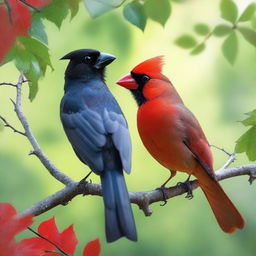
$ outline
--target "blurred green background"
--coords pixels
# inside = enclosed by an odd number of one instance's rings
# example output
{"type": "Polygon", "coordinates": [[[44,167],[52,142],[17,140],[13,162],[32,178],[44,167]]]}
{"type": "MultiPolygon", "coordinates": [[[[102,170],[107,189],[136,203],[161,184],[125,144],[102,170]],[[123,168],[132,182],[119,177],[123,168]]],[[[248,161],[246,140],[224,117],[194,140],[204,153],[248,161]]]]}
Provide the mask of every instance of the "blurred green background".
{"type": "MultiPolygon", "coordinates": [[[[243,114],[255,108],[256,82],[256,63],[255,49],[240,39],[238,62],[232,68],[222,56],[220,48],[221,40],[212,38],[207,42],[207,49],[200,55],[192,57],[184,50],[174,45],[173,41],[181,34],[191,31],[194,23],[205,22],[214,26],[220,22],[218,5],[215,1],[194,0],[174,5],[172,14],[164,29],[157,23],[149,21],[144,33],[124,20],[119,9],[94,20],[89,17],[85,9],[81,6],[79,13],[71,23],[67,18],[60,31],[51,23],[45,22],[46,28],[49,38],[49,45],[54,71],[48,70],[44,79],[40,81],[40,91],[32,103],[27,100],[28,89],[24,87],[23,98],[23,107],[32,129],[44,152],[60,169],[75,180],[81,180],[90,170],[78,160],[64,134],[59,118],[59,104],[63,93],[64,73],[67,63],[58,59],[70,51],[81,48],[93,48],[116,55],[117,60],[107,68],[107,83],[120,104],[128,121],[133,143],[133,166],[131,175],[125,177],[130,191],[140,191],[154,189],[164,182],[169,173],[150,156],[141,143],[136,126],[136,105],[129,92],[115,84],[116,80],[141,61],[159,55],[165,55],[164,74],[170,78],[187,105],[198,118],[210,143],[232,152],[237,138],[246,130],[238,121],[243,119],[243,114]]],[[[256,251],[255,235],[256,221],[255,184],[248,186],[248,177],[242,176],[221,182],[225,190],[240,210],[246,221],[246,227],[232,235],[225,234],[219,229],[208,204],[201,190],[195,191],[193,200],[188,200],[181,196],[170,200],[166,206],[162,207],[157,203],[151,206],[154,215],[146,218],[137,206],[133,206],[139,238],[137,243],[122,239],[112,244],[105,243],[102,198],[91,196],[78,196],[66,206],[59,206],[36,218],[35,227],[42,221],[54,215],[60,230],[73,223],[79,242],[76,255],[81,255],[82,247],[89,241],[99,236],[102,247],[102,255],[121,255],[126,256],[145,255],[149,256],[162,255],[206,255],[210,256],[221,255],[246,256],[255,255],[256,251]]],[[[28,156],[31,147],[26,139],[5,128],[0,134],[0,200],[13,204],[17,210],[21,211],[62,188],[62,184],[53,179],[34,156],[28,156]]],[[[0,87],[0,113],[16,126],[20,127],[9,99],[15,97],[15,89],[6,87],[0,87]]],[[[0,81],[16,82],[19,74],[11,63],[0,68],[0,81]]],[[[227,155],[213,148],[216,169],[220,168],[227,159],[227,155]]],[[[233,166],[249,163],[244,154],[237,156],[237,160],[233,166]]],[[[169,185],[173,185],[187,177],[179,173],[169,185]]],[[[236,1],[241,7],[252,1],[236,1]]],[[[98,183],[100,179],[95,175],[91,175],[92,181],[98,183]]],[[[31,236],[27,230],[22,236],[31,236]]]]}

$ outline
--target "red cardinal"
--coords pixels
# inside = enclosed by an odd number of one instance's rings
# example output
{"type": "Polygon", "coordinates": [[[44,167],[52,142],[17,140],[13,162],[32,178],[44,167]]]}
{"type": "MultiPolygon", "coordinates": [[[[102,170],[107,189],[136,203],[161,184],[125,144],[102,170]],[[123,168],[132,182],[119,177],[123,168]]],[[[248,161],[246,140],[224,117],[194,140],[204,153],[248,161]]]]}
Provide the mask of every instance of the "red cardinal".
{"type": "Polygon", "coordinates": [[[243,218],[234,205],[225,193],[216,179],[213,167],[213,161],[211,152],[206,138],[200,125],[195,117],[185,105],[175,89],[169,79],[161,73],[163,62],[163,57],[159,56],[145,61],[136,66],[131,72],[117,81],[117,83],[131,91],[139,107],[137,115],[137,122],[138,130],[144,145],[153,157],[161,164],[171,171],[171,177],[162,185],[164,185],[179,171],[185,172],[196,177],[199,185],[203,191],[222,230],[227,233],[232,233],[237,229],[242,229],[245,223],[243,218]]]}

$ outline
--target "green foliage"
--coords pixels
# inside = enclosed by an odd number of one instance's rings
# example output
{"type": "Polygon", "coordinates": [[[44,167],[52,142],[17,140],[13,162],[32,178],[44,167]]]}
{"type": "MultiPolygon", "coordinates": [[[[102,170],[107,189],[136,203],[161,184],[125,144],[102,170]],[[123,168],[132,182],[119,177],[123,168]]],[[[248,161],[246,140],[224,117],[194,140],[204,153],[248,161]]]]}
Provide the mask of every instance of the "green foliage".
{"type": "Polygon", "coordinates": [[[248,117],[244,120],[242,122],[243,125],[246,126],[250,126],[252,127],[246,132],[236,141],[235,152],[240,153],[245,152],[249,160],[254,161],[256,160],[256,110],[254,110],[251,112],[246,114],[248,117]]]}
{"type": "Polygon", "coordinates": [[[238,29],[241,33],[246,41],[253,45],[255,48],[256,46],[256,32],[250,28],[244,27],[239,27],[238,29]]]}
{"type": "Polygon", "coordinates": [[[53,69],[52,65],[50,60],[48,47],[44,44],[36,39],[28,37],[21,36],[17,38],[15,43],[12,48],[8,53],[5,59],[4,63],[6,63],[13,60],[18,70],[22,71],[26,77],[29,81],[30,91],[29,96],[30,100],[33,100],[38,90],[38,82],[39,78],[43,76],[45,73],[47,66],[51,67],[53,69]]]}
{"type": "Polygon", "coordinates": [[[221,17],[226,20],[229,21],[234,24],[236,22],[238,15],[238,10],[236,4],[231,0],[222,0],[221,3],[220,7],[221,13],[221,17]]]}
{"type": "Polygon", "coordinates": [[[125,0],[84,0],[84,3],[87,10],[92,18],[95,18],[107,12],[120,6],[124,1],[125,0]]]}
{"type": "Polygon", "coordinates": [[[186,34],[181,36],[175,40],[175,44],[183,48],[188,49],[195,47],[197,42],[196,41],[191,35],[186,35],[186,34]]]}
{"type": "MultiPolygon", "coordinates": [[[[234,1],[230,0],[221,0],[220,8],[221,16],[222,18],[231,23],[232,24],[219,24],[211,31],[209,27],[205,24],[200,23],[195,25],[194,28],[195,32],[199,35],[205,36],[204,40],[200,43],[194,47],[194,49],[189,54],[194,55],[201,53],[205,48],[206,41],[213,35],[220,38],[224,36],[224,41],[222,45],[222,52],[224,56],[231,65],[234,64],[237,57],[238,49],[238,38],[236,34],[237,29],[242,35],[245,40],[255,47],[256,45],[256,4],[254,3],[249,4],[238,18],[238,9],[234,1]],[[248,22],[250,21],[252,27],[246,26],[241,27],[239,23],[248,22]]],[[[182,39],[182,44],[177,44],[177,40],[185,36],[181,36],[175,41],[177,45],[183,48],[190,48],[188,47],[184,47],[183,41],[182,39]]]]}
{"type": "Polygon", "coordinates": [[[199,35],[205,36],[206,35],[210,33],[210,29],[208,25],[203,23],[199,23],[195,25],[194,28],[195,32],[199,35]]]}
{"type": "Polygon", "coordinates": [[[250,3],[252,4],[249,4],[241,15],[239,19],[238,18],[238,22],[245,22],[250,20],[255,12],[256,6],[256,4],[254,3],[250,3]]]}
{"type": "Polygon", "coordinates": [[[48,44],[48,40],[47,35],[45,31],[45,28],[40,17],[38,15],[34,15],[31,26],[28,32],[30,36],[34,38],[39,40],[40,41],[45,44],[48,44]]]}
{"type": "Polygon", "coordinates": [[[229,62],[232,66],[233,65],[236,59],[238,51],[238,43],[237,36],[235,31],[233,31],[225,40],[222,46],[222,52],[224,56],[229,62]]]}
{"type": "Polygon", "coordinates": [[[82,0],[68,0],[68,3],[71,15],[71,19],[75,17],[79,10],[79,5],[81,1],[82,0]]]}
{"type": "Polygon", "coordinates": [[[231,26],[224,24],[219,24],[221,25],[217,25],[214,29],[212,33],[214,36],[218,37],[222,37],[228,35],[232,30],[231,26]]]}
{"type": "Polygon", "coordinates": [[[126,19],[133,24],[139,28],[143,31],[144,31],[146,24],[147,18],[145,12],[144,7],[142,3],[137,1],[133,1],[125,6],[123,10],[123,14],[126,19]]]}
{"type": "Polygon", "coordinates": [[[256,30],[256,15],[253,15],[251,18],[251,25],[254,30],[256,30]]]}
{"type": "Polygon", "coordinates": [[[171,5],[169,0],[160,0],[162,1],[156,0],[147,0],[144,5],[146,13],[147,16],[153,20],[159,23],[163,26],[164,26],[168,19],[171,13],[171,5]]]}
{"type": "Polygon", "coordinates": [[[48,20],[52,22],[59,28],[60,28],[63,21],[67,16],[68,14],[69,6],[68,1],[58,0],[52,0],[52,3],[47,6],[38,14],[39,16],[48,20]]]}
{"type": "Polygon", "coordinates": [[[195,48],[191,50],[190,55],[196,55],[200,53],[204,50],[206,46],[205,47],[205,43],[202,43],[200,44],[195,47],[193,47],[195,48]]]}

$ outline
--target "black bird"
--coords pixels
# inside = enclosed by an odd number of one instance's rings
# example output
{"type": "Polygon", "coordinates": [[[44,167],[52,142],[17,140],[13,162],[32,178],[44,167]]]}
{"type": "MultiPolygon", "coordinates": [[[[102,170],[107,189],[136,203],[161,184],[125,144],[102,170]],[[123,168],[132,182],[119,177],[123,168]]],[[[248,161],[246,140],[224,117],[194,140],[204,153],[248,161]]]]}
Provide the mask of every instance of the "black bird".
{"type": "Polygon", "coordinates": [[[91,49],[81,49],[69,53],[60,59],[69,59],[70,61],[65,72],[65,84],[64,89],[65,93],[62,99],[60,109],[60,115],[63,126],[67,136],[76,154],[81,161],[90,167],[93,172],[100,175],[105,209],[105,222],[106,238],[108,242],[112,242],[124,236],[131,240],[136,241],[137,237],[135,224],[128,193],[123,174],[123,169],[129,174],[131,170],[131,141],[126,120],[117,102],[107,87],[104,81],[104,71],[106,66],[116,59],[114,56],[91,49]]]}

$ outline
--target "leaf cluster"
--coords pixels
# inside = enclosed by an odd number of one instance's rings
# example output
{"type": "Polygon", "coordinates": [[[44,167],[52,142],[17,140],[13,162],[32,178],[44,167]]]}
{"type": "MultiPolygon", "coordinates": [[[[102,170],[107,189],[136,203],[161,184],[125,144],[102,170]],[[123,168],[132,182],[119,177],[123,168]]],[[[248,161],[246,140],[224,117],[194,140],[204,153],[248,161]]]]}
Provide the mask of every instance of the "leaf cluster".
{"type": "Polygon", "coordinates": [[[238,49],[238,33],[240,33],[243,39],[244,39],[254,47],[256,47],[256,4],[254,3],[249,4],[239,16],[238,8],[234,1],[230,0],[222,0],[220,6],[220,11],[222,19],[227,22],[219,24],[212,29],[208,25],[203,23],[199,23],[194,26],[194,31],[197,36],[203,36],[203,39],[197,39],[194,35],[186,34],[182,35],[175,40],[176,45],[180,47],[185,49],[189,49],[191,55],[195,55],[201,53],[205,49],[206,45],[206,41],[212,36],[219,38],[223,38],[222,48],[222,52],[224,56],[229,63],[233,65],[237,59],[238,49]]]}

